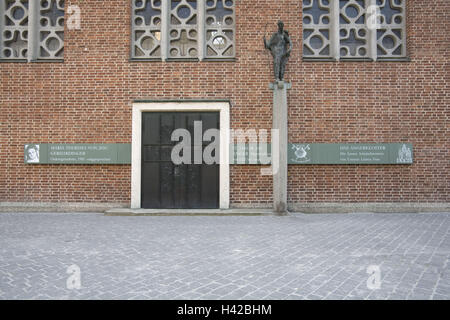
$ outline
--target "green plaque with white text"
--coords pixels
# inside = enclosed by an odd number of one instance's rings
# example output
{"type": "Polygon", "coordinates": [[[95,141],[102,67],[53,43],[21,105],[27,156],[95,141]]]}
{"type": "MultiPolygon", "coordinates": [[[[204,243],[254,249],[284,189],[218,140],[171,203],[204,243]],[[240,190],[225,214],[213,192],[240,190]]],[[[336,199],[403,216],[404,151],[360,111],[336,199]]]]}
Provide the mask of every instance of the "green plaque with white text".
{"type": "MultiPolygon", "coordinates": [[[[288,147],[288,164],[293,165],[336,164],[347,165],[377,165],[390,164],[405,165],[413,163],[413,144],[405,143],[373,144],[369,143],[341,144],[295,143],[290,143],[288,147]]],[[[24,151],[24,160],[26,164],[131,164],[131,144],[26,144],[24,151]]],[[[261,144],[251,143],[249,144],[230,144],[230,164],[271,165],[271,144],[261,144]]]]}
{"type": "Polygon", "coordinates": [[[131,144],[27,144],[25,147],[25,151],[24,160],[26,164],[131,164],[131,144]]]}
{"type": "MultiPolygon", "coordinates": [[[[299,143],[290,143],[288,147],[288,163],[291,165],[315,165],[319,164],[342,165],[358,165],[365,164],[369,165],[396,164],[413,164],[413,144],[405,143],[375,144],[371,143],[339,144],[299,143]]],[[[271,148],[270,144],[234,144],[234,148],[230,148],[230,164],[270,164],[270,154],[271,148]]]]}
{"type": "Polygon", "coordinates": [[[379,144],[372,144],[359,143],[355,144],[289,144],[288,157],[289,164],[342,164],[346,165],[357,164],[368,164],[372,165],[381,164],[413,164],[413,148],[411,144],[403,143],[379,144]]]}

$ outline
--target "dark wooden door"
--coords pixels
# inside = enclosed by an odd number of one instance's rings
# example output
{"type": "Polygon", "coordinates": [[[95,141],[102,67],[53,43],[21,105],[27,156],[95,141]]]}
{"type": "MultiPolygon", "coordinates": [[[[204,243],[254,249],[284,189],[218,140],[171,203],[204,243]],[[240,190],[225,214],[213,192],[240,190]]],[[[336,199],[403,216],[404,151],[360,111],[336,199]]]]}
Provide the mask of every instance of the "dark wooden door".
{"type": "MultiPolygon", "coordinates": [[[[141,208],[219,208],[219,164],[207,165],[203,160],[201,164],[194,164],[194,121],[202,121],[202,137],[206,130],[213,128],[219,129],[219,112],[144,112],[142,116],[142,166],[141,189],[141,208]],[[185,129],[190,132],[192,149],[191,156],[191,164],[174,165],[171,158],[172,148],[180,142],[170,140],[174,129],[185,129]]],[[[211,141],[204,141],[202,145],[202,150],[211,143],[211,141]]]]}

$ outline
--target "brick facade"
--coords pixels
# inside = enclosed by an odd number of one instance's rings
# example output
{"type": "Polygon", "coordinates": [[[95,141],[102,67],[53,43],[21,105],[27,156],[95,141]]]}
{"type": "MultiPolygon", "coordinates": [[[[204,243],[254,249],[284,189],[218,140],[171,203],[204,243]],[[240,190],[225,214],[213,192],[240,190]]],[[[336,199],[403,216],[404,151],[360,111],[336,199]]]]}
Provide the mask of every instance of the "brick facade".
{"type": "MultiPolygon", "coordinates": [[[[137,99],[229,99],[231,103],[231,127],[235,129],[271,129],[272,114],[272,93],[267,87],[272,78],[271,59],[262,42],[264,27],[268,22],[272,33],[279,18],[283,19],[295,46],[284,77],[293,84],[288,96],[289,112],[289,141],[294,142],[327,143],[376,143],[407,142],[414,144],[415,160],[412,166],[376,165],[324,166],[289,166],[289,202],[450,202],[449,48],[450,4],[448,0],[410,0],[407,4],[407,34],[409,62],[307,62],[302,60],[302,6],[300,0],[236,0],[236,61],[216,62],[130,62],[130,0],[69,0],[65,5],[78,5],[81,9],[82,19],[81,30],[65,30],[65,58],[63,63],[0,63],[0,202],[112,202],[129,205],[131,167],[127,165],[25,165],[23,159],[23,145],[27,143],[131,143],[131,120],[132,102],[137,99]]],[[[272,177],[259,175],[259,166],[231,166],[231,206],[270,206],[272,199],[272,177]]]]}

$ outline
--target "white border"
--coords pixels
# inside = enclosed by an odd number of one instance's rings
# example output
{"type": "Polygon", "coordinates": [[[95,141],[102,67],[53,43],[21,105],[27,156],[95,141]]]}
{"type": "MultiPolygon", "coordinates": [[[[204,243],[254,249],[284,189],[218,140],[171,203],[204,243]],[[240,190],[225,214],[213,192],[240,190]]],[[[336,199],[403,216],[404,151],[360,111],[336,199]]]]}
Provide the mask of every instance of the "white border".
{"type": "Polygon", "coordinates": [[[187,111],[220,111],[220,155],[219,196],[220,200],[219,205],[220,209],[229,209],[229,203],[230,184],[229,173],[229,152],[230,130],[230,108],[228,102],[142,102],[132,104],[132,154],[131,177],[131,208],[136,209],[141,208],[141,154],[142,112],[187,111]]]}

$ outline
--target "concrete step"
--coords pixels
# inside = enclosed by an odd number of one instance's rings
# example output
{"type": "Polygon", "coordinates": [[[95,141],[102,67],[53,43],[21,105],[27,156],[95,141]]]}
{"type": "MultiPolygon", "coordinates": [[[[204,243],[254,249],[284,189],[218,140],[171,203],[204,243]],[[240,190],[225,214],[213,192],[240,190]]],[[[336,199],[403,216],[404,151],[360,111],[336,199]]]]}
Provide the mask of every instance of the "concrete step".
{"type": "Polygon", "coordinates": [[[248,208],[238,209],[139,209],[119,208],[109,209],[110,210],[105,211],[105,216],[260,216],[275,215],[272,209],[246,209],[248,208]]]}

